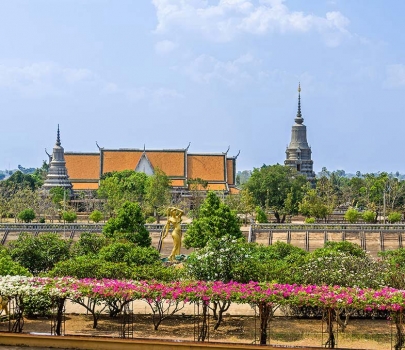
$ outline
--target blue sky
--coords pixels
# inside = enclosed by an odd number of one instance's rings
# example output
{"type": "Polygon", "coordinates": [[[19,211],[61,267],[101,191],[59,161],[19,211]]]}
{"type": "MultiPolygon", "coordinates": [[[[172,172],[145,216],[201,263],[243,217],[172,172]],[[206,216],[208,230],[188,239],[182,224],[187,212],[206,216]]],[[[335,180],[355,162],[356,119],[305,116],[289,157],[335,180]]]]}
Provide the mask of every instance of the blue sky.
{"type": "Polygon", "coordinates": [[[191,141],[190,152],[225,152],[230,145],[229,155],[236,155],[241,150],[237,165],[239,170],[283,162],[297,108],[297,84],[301,81],[302,111],[313,152],[314,171],[343,169],[348,172],[405,171],[404,153],[405,105],[405,25],[403,19],[405,1],[359,0],[309,1],[285,0],[0,0],[0,110],[1,116],[0,169],[16,168],[18,164],[28,167],[38,167],[45,158],[44,148],[51,150],[55,142],[57,124],[60,123],[62,144],[66,151],[96,152],[96,142],[104,148],[143,148],[158,149],[185,148],[191,141]]]}

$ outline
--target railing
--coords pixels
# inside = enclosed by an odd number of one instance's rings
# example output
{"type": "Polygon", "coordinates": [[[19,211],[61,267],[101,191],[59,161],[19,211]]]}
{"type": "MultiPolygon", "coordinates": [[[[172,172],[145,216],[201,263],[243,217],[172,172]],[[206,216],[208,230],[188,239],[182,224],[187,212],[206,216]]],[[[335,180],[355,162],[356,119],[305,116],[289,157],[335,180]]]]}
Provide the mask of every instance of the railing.
{"type": "Polygon", "coordinates": [[[252,224],[252,230],[258,232],[262,231],[275,230],[281,230],[288,231],[286,230],[297,231],[305,231],[328,230],[336,230],[369,231],[401,231],[405,232],[405,224],[348,224],[344,223],[340,224],[333,224],[327,223],[323,224],[285,224],[270,223],[265,224],[252,224]]]}

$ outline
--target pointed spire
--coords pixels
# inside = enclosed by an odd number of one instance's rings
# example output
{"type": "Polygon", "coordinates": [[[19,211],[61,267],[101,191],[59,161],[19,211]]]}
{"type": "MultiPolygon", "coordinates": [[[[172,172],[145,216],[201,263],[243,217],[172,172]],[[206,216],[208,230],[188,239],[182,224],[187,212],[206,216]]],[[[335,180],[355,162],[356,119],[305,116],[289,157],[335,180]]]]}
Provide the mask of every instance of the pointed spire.
{"type": "Polygon", "coordinates": [[[296,123],[298,124],[302,124],[303,122],[303,120],[301,112],[301,100],[300,95],[301,89],[300,84],[299,82],[298,91],[298,107],[297,114],[295,120],[296,123]]]}
{"type": "Polygon", "coordinates": [[[59,146],[61,145],[60,139],[60,135],[59,124],[58,125],[57,132],[57,136],[56,145],[59,146]]]}

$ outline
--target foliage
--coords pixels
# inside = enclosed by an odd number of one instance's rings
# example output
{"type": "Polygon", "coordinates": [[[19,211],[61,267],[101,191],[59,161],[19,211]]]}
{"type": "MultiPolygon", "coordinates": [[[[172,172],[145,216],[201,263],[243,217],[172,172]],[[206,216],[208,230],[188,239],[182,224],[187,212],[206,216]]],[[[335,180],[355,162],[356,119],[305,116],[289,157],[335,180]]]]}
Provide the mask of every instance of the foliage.
{"type": "Polygon", "coordinates": [[[387,275],[387,285],[395,288],[404,289],[405,287],[405,248],[399,248],[399,249],[380,252],[378,254],[383,261],[388,264],[389,268],[389,272],[387,275]]]}
{"type": "Polygon", "coordinates": [[[98,194],[99,198],[103,198],[107,199],[106,207],[108,211],[113,212],[119,210],[126,201],[133,202],[143,203],[145,198],[148,176],[144,173],[131,170],[124,170],[124,171],[105,173],[101,178],[98,194]]]}
{"type": "Polygon", "coordinates": [[[42,272],[45,272],[53,268],[56,263],[62,260],[66,260],[69,256],[69,241],[60,238],[58,234],[54,233],[45,233],[35,236],[29,233],[21,233],[17,240],[10,242],[9,247],[12,259],[28,269],[33,275],[37,275],[42,272]]]}
{"type": "Polygon", "coordinates": [[[362,216],[363,220],[367,223],[374,223],[376,220],[376,215],[373,211],[369,210],[367,210],[363,212],[362,216]]]}
{"type": "Polygon", "coordinates": [[[259,223],[268,223],[267,215],[266,214],[263,209],[258,206],[255,208],[256,216],[256,222],[259,223]]]}
{"type": "Polygon", "coordinates": [[[345,247],[341,246],[342,249],[334,249],[324,248],[318,249],[309,255],[305,263],[300,269],[301,278],[299,282],[305,284],[329,285],[356,286],[362,288],[368,287],[373,288],[380,288],[385,285],[386,274],[388,270],[387,265],[380,261],[376,261],[366,254],[357,254],[357,249],[353,249],[354,253],[348,252],[345,247]]]}
{"type": "Polygon", "coordinates": [[[69,190],[62,187],[54,187],[49,190],[49,192],[52,203],[53,203],[58,207],[56,208],[62,209],[70,198],[70,192],[69,190]]]}
{"type": "Polygon", "coordinates": [[[169,205],[170,201],[170,187],[171,181],[169,177],[161,170],[159,168],[155,168],[153,175],[148,177],[146,184],[146,193],[145,198],[148,205],[154,210],[157,217],[157,222],[160,223],[160,217],[159,212],[165,209],[169,205]]]}
{"type": "Polygon", "coordinates": [[[263,165],[260,169],[256,168],[253,170],[252,175],[243,187],[250,191],[255,199],[257,205],[274,211],[277,222],[284,222],[287,214],[293,215],[298,213],[298,206],[302,199],[304,194],[304,186],[307,182],[306,177],[298,174],[295,170],[288,166],[276,164],[269,166],[263,165]]]}
{"type": "Polygon", "coordinates": [[[175,265],[165,266],[159,261],[152,264],[135,266],[131,266],[131,278],[135,280],[141,280],[139,281],[149,280],[153,280],[165,282],[180,281],[184,276],[184,269],[178,266],[182,265],[175,265]]]}
{"type": "Polygon", "coordinates": [[[62,216],[63,220],[69,223],[72,223],[77,220],[77,214],[73,211],[64,211],[62,214],[62,216]]]}
{"type": "Polygon", "coordinates": [[[98,257],[103,260],[111,262],[121,262],[125,263],[129,265],[143,265],[152,264],[158,261],[160,257],[159,252],[155,248],[151,247],[143,247],[137,246],[130,242],[115,242],[111,244],[102,248],[99,252],[98,257]]]}
{"type": "Polygon", "coordinates": [[[350,223],[356,223],[360,215],[360,214],[357,209],[353,208],[348,208],[344,215],[345,220],[346,220],[350,223]]]}
{"type": "Polygon", "coordinates": [[[208,181],[205,180],[200,178],[191,178],[187,180],[187,185],[190,192],[191,197],[190,198],[190,204],[192,209],[189,213],[188,216],[194,219],[199,217],[199,210],[201,205],[204,200],[205,192],[207,190],[208,186],[208,181]]]}
{"type": "Polygon", "coordinates": [[[38,293],[38,294],[26,296],[23,298],[24,310],[24,314],[28,317],[43,317],[51,315],[52,299],[50,295],[45,293],[38,293]]]}
{"type": "Polygon", "coordinates": [[[147,220],[145,220],[147,224],[150,224],[155,222],[155,220],[156,222],[155,217],[151,216],[147,218],[145,219],[147,220]]]}
{"type": "Polygon", "coordinates": [[[35,213],[33,209],[32,208],[29,208],[25,209],[18,214],[18,218],[26,223],[28,223],[35,219],[35,213]]]}
{"type": "Polygon", "coordinates": [[[29,276],[31,275],[29,271],[24,267],[19,264],[19,263],[14,261],[6,249],[2,248],[0,250],[0,276],[29,276]]]}
{"type": "Polygon", "coordinates": [[[74,243],[72,250],[74,255],[78,256],[85,255],[97,255],[101,248],[107,244],[107,240],[104,235],[101,235],[97,233],[83,232],[80,236],[78,241],[74,243]]]}
{"type": "Polygon", "coordinates": [[[304,222],[308,224],[314,224],[315,222],[315,218],[311,217],[306,217],[308,218],[305,218],[304,222]]]}
{"type": "Polygon", "coordinates": [[[140,205],[137,203],[125,202],[119,210],[116,217],[109,219],[103,229],[104,235],[109,238],[123,238],[142,247],[147,247],[151,245],[151,240],[150,235],[145,226],[145,220],[140,205]]]}
{"type": "Polygon", "coordinates": [[[243,269],[244,263],[248,264],[248,262],[251,258],[251,250],[248,244],[242,239],[236,239],[232,236],[226,235],[219,238],[210,239],[204,247],[190,254],[188,258],[185,262],[186,271],[191,279],[210,281],[221,281],[228,282],[232,280],[237,281],[243,280],[244,281],[249,280],[249,276],[240,276],[247,270],[243,269]]]}
{"type": "Polygon", "coordinates": [[[327,216],[331,214],[333,207],[329,205],[325,204],[322,198],[315,189],[309,189],[303,198],[301,203],[299,205],[299,212],[305,216],[310,217],[314,217],[318,219],[325,219],[326,221],[327,216]]]}
{"type": "Polygon", "coordinates": [[[198,248],[204,247],[210,239],[218,239],[225,235],[229,235],[237,239],[243,237],[240,228],[239,220],[235,212],[231,211],[229,207],[221,201],[217,195],[214,192],[210,191],[201,206],[199,212],[199,217],[192,222],[188,227],[184,239],[184,244],[187,248],[191,247],[198,248]]]}
{"type": "Polygon", "coordinates": [[[388,215],[388,219],[389,223],[393,224],[394,223],[400,222],[402,219],[402,214],[398,212],[392,212],[388,215]]]}
{"type": "Polygon", "coordinates": [[[58,262],[53,269],[46,274],[51,277],[58,277],[69,276],[77,278],[96,278],[100,279],[105,278],[119,278],[123,279],[132,277],[132,272],[126,263],[120,262],[109,262],[96,257],[83,255],[81,256],[74,257],[68,260],[58,262]]]}
{"type": "Polygon", "coordinates": [[[347,253],[354,256],[361,257],[366,257],[367,253],[357,244],[346,241],[337,242],[331,241],[329,241],[324,244],[324,248],[319,249],[313,252],[316,257],[319,253],[320,257],[326,250],[337,252],[342,252],[347,253]]]}
{"type": "Polygon", "coordinates": [[[98,210],[94,210],[89,216],[89,219],[94,222],[96,223],[100,222],[103,218],[103,214],[98,210]]]}

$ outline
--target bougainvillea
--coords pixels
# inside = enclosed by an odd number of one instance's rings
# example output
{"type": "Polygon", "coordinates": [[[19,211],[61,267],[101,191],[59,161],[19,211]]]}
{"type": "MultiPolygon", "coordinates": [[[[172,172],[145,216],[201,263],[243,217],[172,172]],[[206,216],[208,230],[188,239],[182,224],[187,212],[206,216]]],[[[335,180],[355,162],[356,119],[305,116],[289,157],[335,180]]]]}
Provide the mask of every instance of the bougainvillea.
{"type": "Polygon", "coordinates": [[[256,304],[264,302],[298,306],[317,306],[323,308],[336,308],[349,307],[361,310],[378,310],[397,311],[405,309],[405,291],[387,287],[379,289],[365,289],[349,287],[262,283],[253,282],[245,283],[230,282],[178,281],[170,283],[162,283],[151,281],[116,280],[108,279],[76,279],[68,277],[60,278],[48,278],[17,276],[2,276],[0,280],[0,295],[6,297],[27,296],[45,293],[54,298],[67,298],[73,300],[86,297],[105,301],[111,299],[118,299],[125,301],[145,299],[150,300],[160,299],[177,301],[194,302],[230,301],[236,303],[243,303],[256,304]]]}

